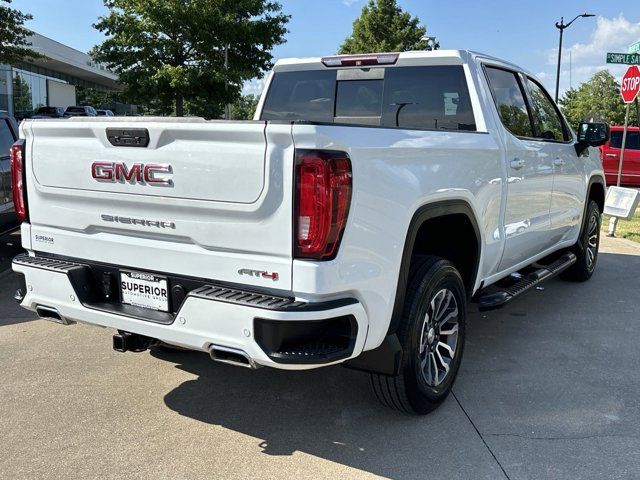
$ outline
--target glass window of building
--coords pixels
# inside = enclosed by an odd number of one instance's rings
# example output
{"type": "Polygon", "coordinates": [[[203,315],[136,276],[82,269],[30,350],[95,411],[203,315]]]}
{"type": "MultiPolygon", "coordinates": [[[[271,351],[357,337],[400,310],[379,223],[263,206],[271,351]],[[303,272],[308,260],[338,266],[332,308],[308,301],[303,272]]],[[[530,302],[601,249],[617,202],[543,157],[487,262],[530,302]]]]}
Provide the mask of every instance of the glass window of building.
{"type": "Polygon", "coordinates": [[[14,116],[19,119],[31,116],[39,107],[47,105],[47,77],[37,74],[18,69],[13,69],[13,98],[14,116]]]}

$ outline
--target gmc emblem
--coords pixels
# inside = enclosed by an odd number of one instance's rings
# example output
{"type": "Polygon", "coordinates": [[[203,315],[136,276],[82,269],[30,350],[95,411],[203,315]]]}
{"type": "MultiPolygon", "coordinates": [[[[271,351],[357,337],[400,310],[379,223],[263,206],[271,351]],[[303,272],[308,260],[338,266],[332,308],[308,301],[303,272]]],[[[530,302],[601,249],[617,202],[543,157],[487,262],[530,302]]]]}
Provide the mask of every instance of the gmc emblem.
{"type": "Polygon", "coordinates": [[[92,163],[91,170],[93,178],[98,181],[105,182],[118,182],[122,183],[127,182],[132,184],[137,183],[161,186],[173,186],[173,181],[166,176],[172,174],[172,166],[168,164],[149,164],[135,163],[128,167],[126,163],[104,162],[97,161],[92,163]]]}

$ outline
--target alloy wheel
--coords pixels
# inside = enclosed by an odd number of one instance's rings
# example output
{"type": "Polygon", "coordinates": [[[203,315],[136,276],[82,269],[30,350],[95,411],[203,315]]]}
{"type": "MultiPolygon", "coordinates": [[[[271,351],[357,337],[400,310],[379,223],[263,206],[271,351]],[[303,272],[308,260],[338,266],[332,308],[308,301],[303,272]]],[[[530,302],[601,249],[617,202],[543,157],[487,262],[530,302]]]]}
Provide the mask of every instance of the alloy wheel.
{"type": "Polygon", "coordinates": [[[437,387],[443,382],[450,370],[457,351],[459,326],[457,301],[452,291],[446,288],[440,290],[433,295],[423,322],[423,326],[421,331],[419,357],[421,372],[426,383],[432,387],[437,387]]]}
{"type": "Polygon", "coordinates": [[[596,211],[591,217],[589,221],[586,251],[587,268],[590,273],[594,270],[598,251],[598,214],[596,211]]]}

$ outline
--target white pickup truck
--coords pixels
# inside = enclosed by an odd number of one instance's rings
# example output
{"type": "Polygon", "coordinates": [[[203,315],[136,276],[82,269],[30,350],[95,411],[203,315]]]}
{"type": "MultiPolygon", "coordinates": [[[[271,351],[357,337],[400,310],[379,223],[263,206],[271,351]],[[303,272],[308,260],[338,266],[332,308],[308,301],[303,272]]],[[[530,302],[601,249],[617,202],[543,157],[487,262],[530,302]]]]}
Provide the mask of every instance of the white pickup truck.
{"type": "Polygon", "coordinates": [[[22,243],[27,252],[12,261],[20,282],[16,300],[42,317],[64,324],[79,322],[115,328],[114,348],[119,351],[140,351],[161,344],[208,352],[214,360],[252,368],[309,369],[338,363],[371,372],[374,391],[383,403],[406,412],[424,414],[437,407],[450,391],[463,354],[467,302],[476,301],[481,309],[497,308],[556,273],[574,280],[588,280],[596,265],[605,182],[598,147],[608,139],[607,124],[581,124],[577,137],[536,77],[509,63],[467,51],[435,51],[285,60],[277,63],[267,82],[254,120],[242,122],[179,118],[81,118],[23,121],[19,140],[12,148],[13,186],[16,209],[22,221],[22,243]]]}

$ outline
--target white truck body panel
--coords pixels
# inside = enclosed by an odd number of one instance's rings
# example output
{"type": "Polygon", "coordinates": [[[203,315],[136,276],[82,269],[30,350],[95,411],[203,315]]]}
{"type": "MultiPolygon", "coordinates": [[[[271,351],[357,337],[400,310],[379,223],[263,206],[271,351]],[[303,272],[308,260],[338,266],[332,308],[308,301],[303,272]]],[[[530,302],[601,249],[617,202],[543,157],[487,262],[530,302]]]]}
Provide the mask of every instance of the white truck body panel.
{"type": "MultiPolygon", "coordinates": [[[[195,119],[115,118],[24,121],[20,133],[27,143],[29,223],[22,226],[22,241],[31,254],[49,254],[152,272],[162,272],[284,292],[299,301],[313,303],[350,297],[358,303],[327,311],[300,314],[260,312],[263,317],[285,320],[319,319],[348,313],[356,318],[359,330],[351,358],[380,346],[389,329],[408,229],[415,213],[422,207],[440,201],[460,200],[469,206],[478,225],[480,250],[478,268],[469,295],[554,251],[573,245],[579,236],[589,182],[595,176],[605,182],[598,151],[592,148],[578,158],[575,153],[575,133],[569,143],[552,143],[518,139],[503,127],[483,71],[484,63],[523,72],[509,63],[464,51],[402,52],[395,67],[422,65],[463,65],[477,131],[449,131],[283,122],[214,122],[195,119]],[[293,259],[295,149],[325,149],[347,152],[352,164],[353,186],[349,216],[336,258],[326,261],[293,259]],[[126,182],[100,183],[90,176],[91,164],[97,162],[172,164],[172,186],[139,185],[126,182]],[[147,148],[118,148],[110,145],[104,130],[110,126],[124,129],[147,128],[151,142],[147,148]],[[168,229],[104,221],[102,215],[171,222],[176,227],[168,229]],[[239,274],[242,268],[277,273],[277,279],[239,274]],[[525,160],[525,165],[516,171],[511,167],[513,159],[525,160]]],[[[280,368],[310,368],[315,365],[282,365],[267,357],[253,338],[252,323],[257,309],[194,299],[186,300],[175,318],[186,317],[186,324],[161,325],[86,308],[70,298],[74,289],[60,274],[17,265],[13,269],[24,274],[32,287],[21,304],[35,310],[38,305],[54,305],[65,318],[137,333],[205,352],[214,342],[244,350],[259,364],[280,368]]],[[[296,59],[278,62],[274,72],[322,70],[320,59],[296,59]]],[[[255,119],[259,119],[265,100],[261,99],[255,119]]],[[[274,74],[267,78],[265,92],[269,90],[274,74]]]]}
{"type": "MultiPolygon", "coordinates": [[[[253,123],[214,122],[135,118],[124,121],[116,117],[101,119],[76,117],[61,122],[47,120],[22,123],[22,131],[28,140],[27,149],[31,154],[32,174],[28,179],[31,232],[34,250],[42,252],[133,267],[145,270],[161,270],[197,277],[214,277],[222,281],[239,282],[238,269],[246,267],[279,273],[278,289],[291,290],[291,195],[283,195],[282,184],[292,184],[293,145],[290,126],[253,123]],[[132,158],[141,163],[172,164],[172,186],[131,184],[127,182],[98,182],[90,176],[92,162],[131,162],[132,158]],[[105,130],[111,123],[123,128],[134,128],[142,123],[149,129],[153,143],[147,148],[113,148],[107,141],[105,130]],[[102,214],[174,222],[176,229],[158,228],[102,221],[102,214]]],[[[267,280],[248,276],[243,281],[249,284],[274,287],[267,280]]]]}

